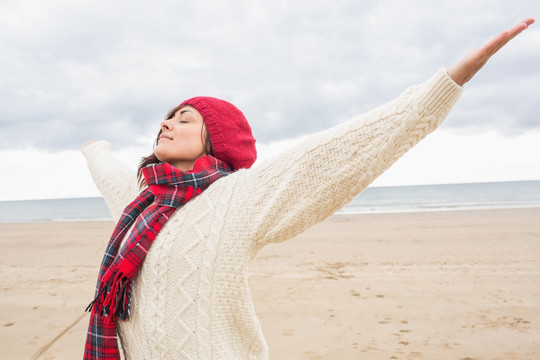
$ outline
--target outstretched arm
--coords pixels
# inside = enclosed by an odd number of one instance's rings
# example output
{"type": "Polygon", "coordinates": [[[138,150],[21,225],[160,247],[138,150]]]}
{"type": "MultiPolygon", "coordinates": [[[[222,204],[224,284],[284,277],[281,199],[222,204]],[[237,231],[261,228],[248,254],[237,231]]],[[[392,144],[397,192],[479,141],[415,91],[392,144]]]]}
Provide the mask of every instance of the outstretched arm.
{"type": "Polygon", "coordinates": [[[458,85],[462,86],[470,80],[486,63],[492,55],[493,55],[507,43],[528,27],[530,25],[534,23],[534,18],[528,18],[520,22],[510,29],[502,32],[498,35],[482,46],[470,52],[459,61],[448,69],[448,74],[458,85]]]}
{"type": "Polygon", "coordinates": [[[102,194],[114,220],[117,221],[125,207],[134,199],[139,191],[137,184],[135,171],[131,169],[112,155],[110,151],[110,146],[107,142],[91,140],[82,147],[82,151],[88,163],[88,167],[96,185],[102,194]]]}
{"type": "Polygon", "coordinates": [[[246,172],[241,185],[242,193],[238,194],[238,210],[247,214],[242,218],[250,220],[243,227],[255,232],[254,236],[260,247],[268,242],[283,241],[294,236],[327,217],[348,203],[414,145],[440,125],[460,95],[463,85],[482,67],[493,54],[525,28],[534,22],[529,18],[508,31],[502,33],[482,47],[473,51],[448,70],[440,71],[423,84],[409,88],[395,100],[367,113],[325,131],[311,138],[274,160],[246,172]]]}

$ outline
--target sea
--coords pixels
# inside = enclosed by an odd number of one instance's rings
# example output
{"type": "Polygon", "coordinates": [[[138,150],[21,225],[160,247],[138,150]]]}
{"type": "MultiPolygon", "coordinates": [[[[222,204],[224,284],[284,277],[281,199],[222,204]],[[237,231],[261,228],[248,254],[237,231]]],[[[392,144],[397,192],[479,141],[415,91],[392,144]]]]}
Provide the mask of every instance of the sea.
{"type": "MultiPolygon", "coordinates": [[[[540,207],[540,180],[535,181],[521,181],[457,184],[378,187],[369,187],[336,214],[404,213],[409,212],[453,211],[468,210],[520,208],[540,207]]],[[[0,223],[10,223],[56,221],[95,221],[112,219],[102,197],[84,198],[10,201],[0,201],[0,223]]]]}

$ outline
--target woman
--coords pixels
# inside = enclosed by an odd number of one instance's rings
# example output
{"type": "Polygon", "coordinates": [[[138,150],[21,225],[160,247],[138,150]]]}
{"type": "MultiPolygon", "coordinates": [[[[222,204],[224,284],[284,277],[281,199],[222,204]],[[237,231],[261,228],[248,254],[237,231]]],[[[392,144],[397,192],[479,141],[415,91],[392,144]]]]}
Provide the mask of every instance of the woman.
{"type": "Polygon", "coordinates": [[[326,218],[349,202],[403,154],[442,122],[460,96],[464,84],[506,43],[533,23],[534,19],[526,19],[465,57],[446,71],[440,70],[426,82],[408,89],[392,102],[314,136],[281,156],[254,169],[249,169],[256,158],[255,141],[244,115],[231,104],[219,99],[200,97],[187,100],[172,110],[162,122],[154,152],[141,163],[139,177],[145,188],[141,194],[135,174],[111,156],[106,142],[92,142],[83,148],[90,170],[114,217],[118,222],[102,262],[95,299],[88,308],[92,311],[85,353],[87,359],[119,358],[116,337],[118,332],[126,359],[268,359],[268,349],[254,311],[247,283],[247,264],[267,243],[287,240],[326,218]]]}

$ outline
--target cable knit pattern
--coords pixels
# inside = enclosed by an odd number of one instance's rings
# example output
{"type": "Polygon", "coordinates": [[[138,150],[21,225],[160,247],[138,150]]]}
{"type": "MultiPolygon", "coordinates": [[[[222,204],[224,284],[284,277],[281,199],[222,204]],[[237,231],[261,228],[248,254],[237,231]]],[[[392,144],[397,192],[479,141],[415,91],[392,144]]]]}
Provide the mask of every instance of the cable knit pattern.
{"type": "MultiPolygon", "coordinates": [[[[349,202],[402,155],[441,123],[461,94],[462,89],[449,78],[442,68],[428,81],[408,89],[395,100],[316,135],[276,158],[252,169],[238,171],[213,183],[208,189],[176,211],[157,236],[134,283],[131,319],[127,322],[120,322],[118,329],[125,359],[268,359],[268,349],[250,297],[248,285],[248,263],[266,243],[285,241],[331,215],[349,202]]],[[[98,142],[83,148],[92,175],[115,219],[138,192],[134,171],[128,169],[111,156],[108,143],[98,142]]]]}

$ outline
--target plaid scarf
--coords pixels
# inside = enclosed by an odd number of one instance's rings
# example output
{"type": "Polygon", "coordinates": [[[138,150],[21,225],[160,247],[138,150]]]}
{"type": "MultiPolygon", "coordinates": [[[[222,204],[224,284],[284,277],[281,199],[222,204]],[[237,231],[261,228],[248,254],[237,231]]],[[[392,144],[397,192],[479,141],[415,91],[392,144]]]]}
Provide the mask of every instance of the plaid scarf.
{"type": "Polygon", "coordinates": [[[124,211],[114,230],[102,261],[98,278],[95,298],[85,311],[91,311],[90,320],[85,349],[84,359],[120,359],[116,336],[117,318],[128,321],[130,313],[130,302],[133,279],[140,268],[153,241],[163,226],[176,209],[200,193],[216,180],[231,173],[232,169],[225,163],[211,156],[203,156],[196,161],[193,170],[181,171],[166,163],[151,164],[142,170],[147,187],[124,211]],[[125,235],[135,220],[135,225],[128,239],[119,252],[119,247],[125,235]]]}

